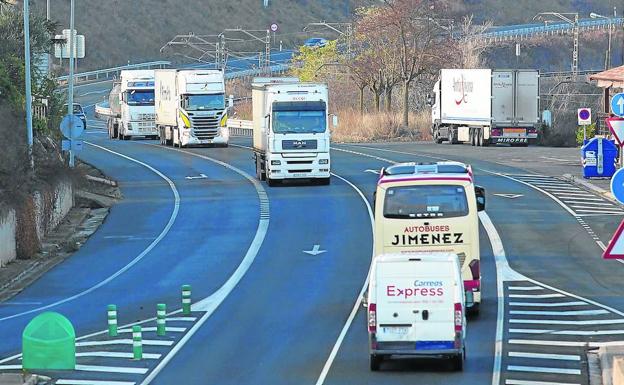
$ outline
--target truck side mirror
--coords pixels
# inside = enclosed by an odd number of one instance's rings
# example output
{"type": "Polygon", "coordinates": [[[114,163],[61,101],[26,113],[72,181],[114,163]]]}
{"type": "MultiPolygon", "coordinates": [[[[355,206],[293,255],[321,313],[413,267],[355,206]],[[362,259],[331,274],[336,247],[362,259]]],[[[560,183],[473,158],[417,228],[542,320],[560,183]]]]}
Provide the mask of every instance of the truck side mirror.
{"type": "Polygon", "coordinates": [[[485,209],[486,203],[485,190],[484,188],[479,186],[475,186],[475,192],[477,204],[477,210],[480,211],[484,211],[485,209]]]}
{"type": "Polygon", "coordinates": [[[338,116],[336,115],[332,115],[332,124],[334,128],[338,127],[338,116]]]}

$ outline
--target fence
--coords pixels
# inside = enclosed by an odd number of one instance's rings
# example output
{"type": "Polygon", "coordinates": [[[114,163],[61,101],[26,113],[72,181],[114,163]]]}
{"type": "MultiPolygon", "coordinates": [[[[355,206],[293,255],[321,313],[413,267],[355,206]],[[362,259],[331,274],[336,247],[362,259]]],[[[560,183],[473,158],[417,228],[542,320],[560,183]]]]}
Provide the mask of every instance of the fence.
{"type": "MultiPolygon", "coordinates": [[[[151,69],[158,68],[160,69],[169,67],[172,63],[168,61],[154,61],[152,62],[140,63],[97,70],[74,74],[74,81],[77,83],[86,82],[90,80],[107,79],[114,75],[119,76],[120,72],[123,70],[151,69]]],[[[58,78],[59,84],[66,85],[68,81],[68,76],[62,76],[58,78]]]]}

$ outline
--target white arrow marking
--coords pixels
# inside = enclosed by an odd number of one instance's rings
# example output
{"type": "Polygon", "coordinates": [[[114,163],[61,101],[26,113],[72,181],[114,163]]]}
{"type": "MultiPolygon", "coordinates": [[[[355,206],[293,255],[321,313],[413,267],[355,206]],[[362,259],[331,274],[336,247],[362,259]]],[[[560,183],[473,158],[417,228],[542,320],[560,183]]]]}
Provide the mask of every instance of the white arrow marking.
{"type": "Polygon", "coordinates": [[[624,115],[624,98],[620,97],[616,103],[618,106],[620,111],[618,115],[624,115]]]}
{"type": "Polygon", "coordinates": [[[188,180],[203,179],[207,179],[208,177],[204,174],[203,173],[198,176],[187,176],[186,179],[188,180]]]}
{"type": "Polygon", "coordinates": [[[364,171],[368,173],[372,173],[378,175],[379,175],[380,171],[379,173],[379,170],[368,169],[364,171]]]}
{"type": "Polygon", "coordinates": [[[511,199],[515,199],[524,196],[521,194],[507,194],[499,193],[497,194],[493,194],[493,195],[507,198],[511,199]]]}
{"type": "Polygon", "coordinates": [[[326,250],[318,250],[320,249],[320,245],[316,244],[317,245],[314,245],[313,249],[308,251],[304,250],[303,252],[308,254],[311,255],[315,256],[326,252],[326,250]]]}

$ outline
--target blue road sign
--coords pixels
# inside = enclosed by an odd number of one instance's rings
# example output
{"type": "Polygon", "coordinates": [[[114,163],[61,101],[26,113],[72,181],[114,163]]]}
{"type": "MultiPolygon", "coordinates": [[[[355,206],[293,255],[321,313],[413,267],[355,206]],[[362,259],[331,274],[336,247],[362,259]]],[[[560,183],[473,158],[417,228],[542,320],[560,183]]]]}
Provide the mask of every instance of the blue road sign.
{"type": "Polygon", "coordinates": [[[64,137],[68,139],[75,139],[81,136],[84,130],[84,126],[81,119],[76,115],[65,115],[60,124],[60,129],[64,137]]]}
{"type": "Polygon", "coordinates": [[[614,196],[620,203],[624,204],[624,169],[621,169],[616,172],[612,178],[611,183],[611,191],[614,196]]]}
{"type": "Polygon", "coordinates": [[[611,104],[611,109],[614,114],[620,117],[624,117],[624,93],[618,93],[612,97],[611,104]]]}

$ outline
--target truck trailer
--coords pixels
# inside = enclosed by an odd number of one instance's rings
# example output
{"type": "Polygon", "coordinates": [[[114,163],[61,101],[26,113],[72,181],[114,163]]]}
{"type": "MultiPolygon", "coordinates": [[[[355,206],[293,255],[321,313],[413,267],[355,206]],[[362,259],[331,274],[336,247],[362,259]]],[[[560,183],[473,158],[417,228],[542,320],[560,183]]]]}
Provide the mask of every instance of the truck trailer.
{"type": "Polygon", "coordinates": [[[128,140],[135,136],[149,137],[153,138],[157,137],[157,133],[155,125],[154,98],[154,70],[121,70],[119,81],[115,81],[109,97],[109,102],[111,110],[113,114],[108,120],[108,130],[110,138],[117,138],[123,140],[128,140]]]}
{"type": "Polygon", "coordinates": [[[228,119],[225,92],[224,74],[222,70],[171,69],[155,70],[156,123],[161,144],[182,147],[193,145],[218,145],[227,147],[229,142],[229,132],[227,126],[228,119]]]}
{"type": "Polygon", "coordinates": [[[525,146],[537,140],[537,131],[540,124],[539,111],[539,72],[535,70],[450,69],[442,69],[429,100],[432,110],[432,119],[431,134],[436,144],[446,140],[451,143],[468,142],[475,146],[484,146],[501,143],[525,146]]]}
{"type": "MultiPolygon", "coordinates": [[[[296,78],[255,78],[252,85],[253,121],[253,138],[254,160],[258,179],[267,181],[270,186],[287,179],[310,179],[317,180],[322,184],[330,184],[330,137],[328,107],[328,89],[326,84],[318,83],[302,83],[296,78]]],[[[338,124],[335,116],[332,123],[338,124]]]]}

